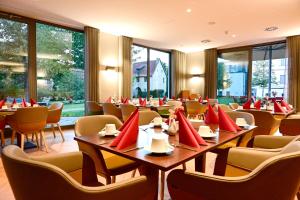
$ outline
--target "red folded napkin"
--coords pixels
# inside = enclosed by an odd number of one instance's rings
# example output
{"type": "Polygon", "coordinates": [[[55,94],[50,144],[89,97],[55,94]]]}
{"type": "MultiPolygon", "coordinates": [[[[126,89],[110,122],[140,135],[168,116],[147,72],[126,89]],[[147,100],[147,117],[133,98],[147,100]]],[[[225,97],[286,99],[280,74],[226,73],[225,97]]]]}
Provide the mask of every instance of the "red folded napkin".
{"type": "Polygon", "coordinates": [[[283,100],[281,102],[281,106],[286,107],[286,108],[288,111],[292,110],[292,109],[288,103],[283,100]]]}
{"type": "Polygon", "coordinates": [[[278,104],[279,103],[274,100],[273,102],[274,104],[274,112],[277,113],[285,113],[285,110],[278,104]]]}
{"type": "Polygon", "coordinates": [[[262,109],[261,108],[261,100],[257,100],[254,104],[254,107],[258,110],[262,109]]]}
{"type": "Polygon", "coordinates": [[[147,103],[146,97],[145,99],[140,101],[140,106],[146,106],[146,101],[147,103]]]}
{"type": "Polygon", "coordinates": [[[167,99],[167,97],[165,95],[162,100],[165,102],[167,99]]]}
{"type": "Polygon", "coordinates": [[[202,96],[200,96],[198,100],[199,103],[202,103],[203,101],[202,96]]]}
{"type": "Polygon", "coordinates": [[[217,114],[215,112],[210,104],[208,104],[208,108],[207,112],[205,116],[205,123],[208,124],[217,124],[219,123],[219,119],[217,114]]]}
{"type": "Polygon", "coordinates": [[[171,97],[173,98],[171,99],[176,100],[176,97],[174,96],[171,97]]]}
{"type": "Polygon", "coordinates": [[[38,103],[34,100],[35,99],[30,98],[30,103],[32,108],[33,106],[34,105],[38,103]]]}
{"type": "Polygon", "coordinates": [[[243,109],[250,109],[251,105],[251,99],[250,99],[245,103],[243,105],[243,109]]]}
{"type": "Polygon", "coordinates": [[[235,122],[219,107],[218,109],[219,123],[219,128],[220,130],[224,130],[232,132],[233,132],[237,133],[235,132],[242,130],[239,126],[237,126],[235,122]]]}
{"type": "Polygon", "coordinates": [[[181,110],[180,110],[176,112],[176,114],[179,124],[179,142],[186,145],[199,148],[199,145],[207,145],[207,144],[198,133],[192,126],[183,114],[181,110]]]}
{"type": "Polygon", "coordinates": [[[22,107],[27,107],[27,105],[25,99],[23,97],[22,101],[22,105],[21,103],[22,107]]]}
{"type": "Polygon", "coordinates": [[[107,103],[111,103],[112,99],[111,95],[105,102],[107,103]]]}
{"type": "Polygon", "coordinates": [[[160,106],[164,105],[164,101],[159,98],[159,106],[160,106]]]}
{"type": "Polygon", "coordinates": [[[11,107],[13,107],[16,103],[16,99],[14,97],[13,103],[12,101],[11,107]]]}
{"type": "Polygon", "coordinates": [[[5,104],[6,100],[7,99],[4,99],[0,101],[0,110],[4,104],[5,104]]]}
{"type": "Polygon", "coordinates": [[[129,102],[128,98],[126,98],[123,103],[126,104],[130,103],[129,102]]]}
{"type": "Polygon", "coordinates": [[[119,150],[123,149],[136,143],[138,135],[139,123],[139,114],[137,110],[137,108],[135,111],[123,125],[120,129],[121,133],[120,131],[119,135],[111,142],[110,147],[115,147],[119,150]]]}

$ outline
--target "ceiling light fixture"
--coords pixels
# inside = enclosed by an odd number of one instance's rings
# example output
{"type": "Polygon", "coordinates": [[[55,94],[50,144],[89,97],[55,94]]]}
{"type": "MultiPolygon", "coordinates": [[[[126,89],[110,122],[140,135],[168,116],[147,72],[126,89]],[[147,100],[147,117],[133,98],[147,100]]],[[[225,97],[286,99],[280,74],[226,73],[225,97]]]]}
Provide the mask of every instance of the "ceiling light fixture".
{"type": "Polygon", "coordinates": [[[210,21],[209,20],[208,25],[215,25],[217,23],[214,21],[210,21]]]}
{"type": "Polygon", "coordinates": [[[231,37],[235,38],[236,36],[236,34],[232,34],[231,37]]]}
{"type": "Polygon", "coordinates": [[[187,9],[186,10],[187,13],[191,13],[192,11],[193,10],[189,8],[187,9]]]}
{"type": "Polygon", "coordinates": [[[207,39],[203,40],[202,39],[201,43],[205,43],[203,44],[211,42],[211,40],[207,39]]]}
{"type": "Polygon", "coordinates": [[[277,26],[271,26],[266,28],[265,27],[264,31],[270,31],[268,32],[274,31],[280,28],[276,27],[277,26]]]}

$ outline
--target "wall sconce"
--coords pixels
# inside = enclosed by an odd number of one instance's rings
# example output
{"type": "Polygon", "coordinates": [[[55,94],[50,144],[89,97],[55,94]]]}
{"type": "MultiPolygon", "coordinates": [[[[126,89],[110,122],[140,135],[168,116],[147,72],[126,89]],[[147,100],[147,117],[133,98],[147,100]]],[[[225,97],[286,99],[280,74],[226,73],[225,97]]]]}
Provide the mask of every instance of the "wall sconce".
{"type": "Polygon", "coordinates": [[[105,70],[108,71],[116,71],[116,67],[110,66],[105,66],[105,70]]]}
{"type": "Polygon", "coordinates": [[[205,77],[205,74],[193,74],[190,76],[195,77],[205,77]]]}

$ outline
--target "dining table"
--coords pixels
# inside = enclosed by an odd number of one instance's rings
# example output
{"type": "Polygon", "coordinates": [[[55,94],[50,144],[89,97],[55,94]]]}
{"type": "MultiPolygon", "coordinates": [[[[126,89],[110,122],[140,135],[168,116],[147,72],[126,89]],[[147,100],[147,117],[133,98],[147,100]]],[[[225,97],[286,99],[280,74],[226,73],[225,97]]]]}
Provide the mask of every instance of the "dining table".
{"type": "MultiPolygon", "coordinates": [[[[139,131],[136,144],[130,146],[124,149],[120,150],[114,147],[110,147],[110,143],[113,141],[114,137],[107,137],[99,136],[99,134],[95,134],[87,136],[76,136],[74,139],[79,143],[84,143],[89,145],[96,150],[103,150],[135,161],[152,169],[152,170],[165,172],[183,164],[204,154],[209,151],[214,149],[221,145],[234,139],[240,137],[256,128],[255,126],[248,126],[237,132],[232,132],[221,130],[220,131],[217,125],[210,125],[210,127],[215,134],[216,132],[216,137],[207,139],[205,139],[207,145],[202,145],[198,148],[194,148],[179,142],[179,134],[169,135],[168,140],[169,144],[174,147],[173,151],[161,154],[153,153],[147,149],[145,147],[150,145],[153,134],[167,134],[166,130],[160,127],[154,127],[150,125],[139,126],[139,131]]],[[[84,185],[89,185],[88,181],[96,179],[85,176],[96,176],[96,171],[92,172],[90,167],[92,161],[89,156],[84,154],[83,164],[82,183],[84,185]]],[[[200,120],[196,123],[192,123],[193,127],[197,129],[200,125],[204,125],[204,121],[200,120]]],[[[205,166],[199,166],[199,162],[195,162],[195,170],[200,171],[205,166]]],[[[157,182],[156,200],[158,196],[158,181],[157,182]]],[[[153,173],[157,175],[156,180],[158,179],[158,173],[153,173]]],[[[161,200],[164,194],[160,194],[161,200]]],[[[164,191],[162,187],[160,191],[164,191]]]]}

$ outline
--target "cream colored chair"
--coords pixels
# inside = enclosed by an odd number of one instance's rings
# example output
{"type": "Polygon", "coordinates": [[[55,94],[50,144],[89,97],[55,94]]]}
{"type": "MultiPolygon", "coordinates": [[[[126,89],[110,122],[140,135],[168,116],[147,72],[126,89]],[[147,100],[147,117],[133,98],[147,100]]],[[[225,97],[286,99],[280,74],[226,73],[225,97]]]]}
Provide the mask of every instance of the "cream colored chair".
{"type": "Polygon", "coordinates": [[[59,123],[60,121],[63,107],[63,103],[59,102],[57,102],[52,104],[48,107],[48,109],[47,124],[50,124],[52,128],[54,138],[56,137],[55,132],[55,128],[54,126],[56,125],[60,133],[63,140],[64,142],[65,140],[65,139],[61,128],[59,123]]]}
{"type": "Polygon", "coordinates": [[[95,101],[86,101],[86,115],[103,115],[103,110],[102,106],[101,106],[95,101]]]}
{"type": "Polygon", "coordinates": [[[229,103],[230,108],[234,110],[238,109],[239,108],[239,104],[237,103],[229,103]]]}
{"type": "Polygon", "coordinates": [[[157,112],[149,110],[150,111],[139,111],[139,125],[146,125],[150,123],[151,123],[152,120],[156,117],[160,117],[160,116],[157,112]]]}
{"type": "Polygon", "coordinates": [[[128,119],[133,112],[137,109],[136,106],[135,106],[131,104],[121,104],[120,107],[122,114],[122,118],[124,122],[128,119]]]}
{"type": "MultiPolygon", "coordinates": [[[[79,148],[80,150],[88,155],[93,159],[98,176],[99,175],[105,178],[107,184],[114,183],[116,179],[116,176],[133,170],[133,177],[136,169],[138,167],[137,163],[133,161],[117,155],[110,153],[106,151],[102,151],[94,149],[91,145],[86,144],[82,142],[78,142],[79,148]]],[[[118,129],[122,126],[122,122],[114,116],[110,115],[95,115],[93,116],[88,116],[82,117],[77,120],[75,124],[75,135],[80,136],[97,135],[99,131],[100,131],[104,128],[106,124],[115,124],[117,129],[118,129]]]]}
{"type": "Polygon", "coordinates": [[[181,98],[184,99],[189,99],[190,95],[190,90],[182,90],[180,93],[181,98]]]}
{"type": "Polygon", "coordinates": [[[122,120],[122,114],[121,109],[116,106],[112,103],[104,103],[102,104],[104,115],[111,115],[115,116],[119,119],[122,120]]]}
{"type": "Polygon", "coordinates": [[[220,107],[223,111],[228,112],[233,111],[233,109],[229,108],[231,107],[225,104],[217,104],[219,108],[220,107]]]}
{"type": "Polygon", "coordinates": [[[218,199],[243,200],[264,200],[268,199],[289,200],[294,200],[296,194],[300,185],[300,174],[299,170],[300,162],[300,148],[298,151],[291,153],[287,153],[276,156],[266,160],[259,165],[250,173],[246,175],[237,177],[223,177],[194,172],[185,172],[182,170],[173,170],[168,176],[167,180],[169,192],[172,199],[187,199],[192,200],[205,199],[209,200],[218,199]]]}
{"type": "Polygon", "coordinates": [[[20,140],[21,149],[24,149],[24,141],[25,137],[29,134],[33,134],[36,138],[37,145],[41,147],[44,142],[45,149],[47,153],[48,152],[48,148],[45,139],[44,133],[44,129],[46,125],[48,112],[48,108],[46,107],[28,107],[24,108],[18,108],[18,109],[13,115],[9,115],[5,118],[7,118],[7,123],[9,124],[13,131],[12,130],[11,144],[14,144],[14,141],[16,133],[19,133],[21,136],[21,142],[20,140]],[[38,132],[40,135],[40,143],[39,145],[38,136],[38,132]]]}
{"type": "Polygon", "coordinates": [[[197,101],[191,100],[192,101],[187,101],[185,105],[186,107],[186,113],[188,118],[195,118],[204,119],[204,113],[205,113],[207,109],[207,105],[203,105],[201,104],[197,101]]]}
{"type": "Polygon", "coordinates": [[[117,183],[105,186],[89,187],[81,185],[76,178],[77,174],[81,174],[82,164],[82,154],[78,152],[67,153],[45,157],[38,158],[30,157],[19,148],[15,146],[11,145],[3,149],[2,160],[5,171],[13,192],[15,199],[30,200],[60,200],[64,199],[81,200],[99,200],[103,199],[107,200],[124,199],[133,199],[138,200],[153,199],[154,194],[150,191],[154,188],[152,182],[145,176],[133,178],[117,183]],[[76,175],[74,179],[74,174],[76,175]]]}
{"type": "Polygon", "coordinates": [[[199,95],[194,93],[191,93],[189,97],[189,99],[194,100],[199,98],[199,95]]]}

